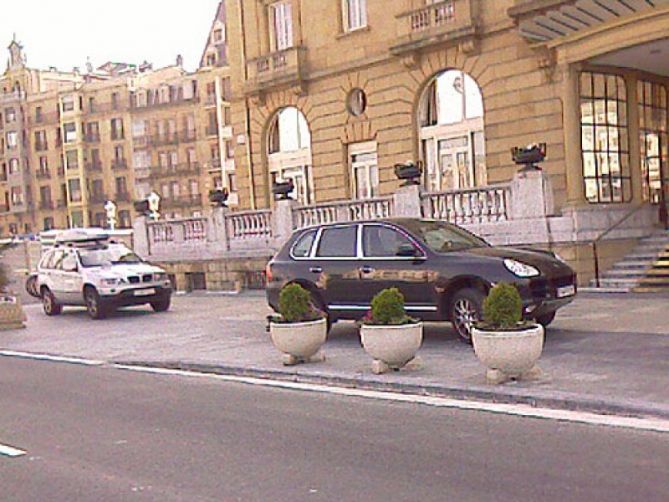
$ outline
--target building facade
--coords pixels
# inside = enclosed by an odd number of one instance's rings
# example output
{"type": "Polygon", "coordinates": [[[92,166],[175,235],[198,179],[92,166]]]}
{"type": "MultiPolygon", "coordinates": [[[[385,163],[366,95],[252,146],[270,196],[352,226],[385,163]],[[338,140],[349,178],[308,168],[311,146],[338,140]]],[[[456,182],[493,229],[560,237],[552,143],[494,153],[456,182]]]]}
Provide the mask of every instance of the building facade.
{"type": "Polygon", "coordinates": [[[22,47],[14,40],[9,47],[10,57],[7,69],[0,80],[0,235],[28,234],[55,228],[108,225],[105,205],[110,201],[116,205],[117,227],[131,228],[133,215],[132,203],[154,191],[161,196],[161,212],[167,217],[200,216],[208,205],[207,192],[218,187],[235,191],[235,175],[230,126],[230,84],[225,23],[225,5],[221,3],[214,18],[199,69],[191,73],[184,71],[180,56],[174,66],[154,70],[150,64],[135,65],[108,63],[94,70],[90,65],[85,71],[60,72],[54,69],[38,70],[27,67],[22,47]]]}

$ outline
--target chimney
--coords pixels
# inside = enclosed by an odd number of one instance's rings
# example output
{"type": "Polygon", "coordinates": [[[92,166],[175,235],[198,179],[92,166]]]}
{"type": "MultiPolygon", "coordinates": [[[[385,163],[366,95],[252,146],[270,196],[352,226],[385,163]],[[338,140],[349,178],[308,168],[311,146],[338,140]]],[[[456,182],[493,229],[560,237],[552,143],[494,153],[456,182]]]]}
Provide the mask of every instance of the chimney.
{"type": "Polygon", "coordinates": [[[183,56],[180,54],[178,54],[176,60],[176,65],[179,67],[183,67],[183,56]]]}

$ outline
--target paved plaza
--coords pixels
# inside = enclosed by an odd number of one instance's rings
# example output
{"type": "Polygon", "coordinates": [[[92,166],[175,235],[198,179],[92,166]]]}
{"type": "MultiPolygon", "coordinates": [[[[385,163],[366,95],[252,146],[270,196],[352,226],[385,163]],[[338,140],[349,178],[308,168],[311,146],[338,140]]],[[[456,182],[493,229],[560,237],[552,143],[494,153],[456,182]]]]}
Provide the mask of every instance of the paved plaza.
{"type": "Polygon", "coordinates": [[[1,350],[68,356],[112,362],[144,363],[158,366],[192,368],[200,370],[314,381],[343,385],[383,388],[405,392],[438,394],[532,403],[626,414],[652,414],[669,416],[669,298],[659,296],[582,294],[575,303],[562,310],[551,329],[540,365],[546,375],[537,382],[514,383],[499,387],[485,384],[484,371],[469,346],[460,342],[448,323],[426,325],[424,345],[419,353],[422,362],[409,370],[378,376],[372,374],[369,359],[361,347],[354,323],[342,323],[335,326],[325,347],[327,360],[323,363],[286,368],[282,366],[280,354],[274,349],[265,330],[265,316],[269,313],[262,292],[249,292],[238,296],[204,295],[176,296],[171,312],[157,315],[147,308],[127,309],[104,321],[91,321],[83,309],[66,309],[62,317],[46,318],[38,304],[27,305],[28,329],[0,333],[1,350]]]}

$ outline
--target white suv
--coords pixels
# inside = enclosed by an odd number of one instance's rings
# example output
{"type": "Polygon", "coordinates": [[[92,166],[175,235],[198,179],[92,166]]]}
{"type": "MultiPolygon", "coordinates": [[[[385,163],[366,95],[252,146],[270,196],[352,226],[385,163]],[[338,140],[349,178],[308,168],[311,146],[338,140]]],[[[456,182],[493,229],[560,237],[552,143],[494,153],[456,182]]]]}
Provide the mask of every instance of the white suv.
{"type": "Polygon", "coordinates": [[[148,304],[157,312],[167,311],[170,306],[172,290],[171,283],[167,274],[163,269],[150,265],[123,244],[110,241],[107,235],[98,231],[82,230],[64,232],[57,238],[55,246],[44,254],[38,266],[37,277],[37,287],[43,302],[44,312],[50,316],[59,315],[65,305],[85,306],[93,319],[103,319],[112,311],[119,307],[135,305],[148,304]]]}

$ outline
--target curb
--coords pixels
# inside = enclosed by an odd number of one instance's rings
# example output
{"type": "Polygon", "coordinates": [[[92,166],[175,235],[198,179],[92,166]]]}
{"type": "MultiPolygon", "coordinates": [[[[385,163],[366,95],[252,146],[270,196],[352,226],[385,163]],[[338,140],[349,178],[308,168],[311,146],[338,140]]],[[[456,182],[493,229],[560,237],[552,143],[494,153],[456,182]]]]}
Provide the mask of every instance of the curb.
{"type": "Polygon", "coordinates": [[[627,417],[669,419],[669,406],[659,406],[652,402],[631,400],[610,400],[556,391],[545,391],[530,389],[510,389],[502,386],[495,388],[476,386],[442,386],[434,384],[425,385],[384,381],[378,378],[317,374],[306,374],[289,371],[248,367],[240,367],[211,364],[180,362],[129,361],[115,361],[111,363],[128,366],[137,366],[239,377],[248,377],[311,384],[413,395],[447,398],[468,401],[480,401],[501,404],[524,405],[533,407],[627,417]]]}

